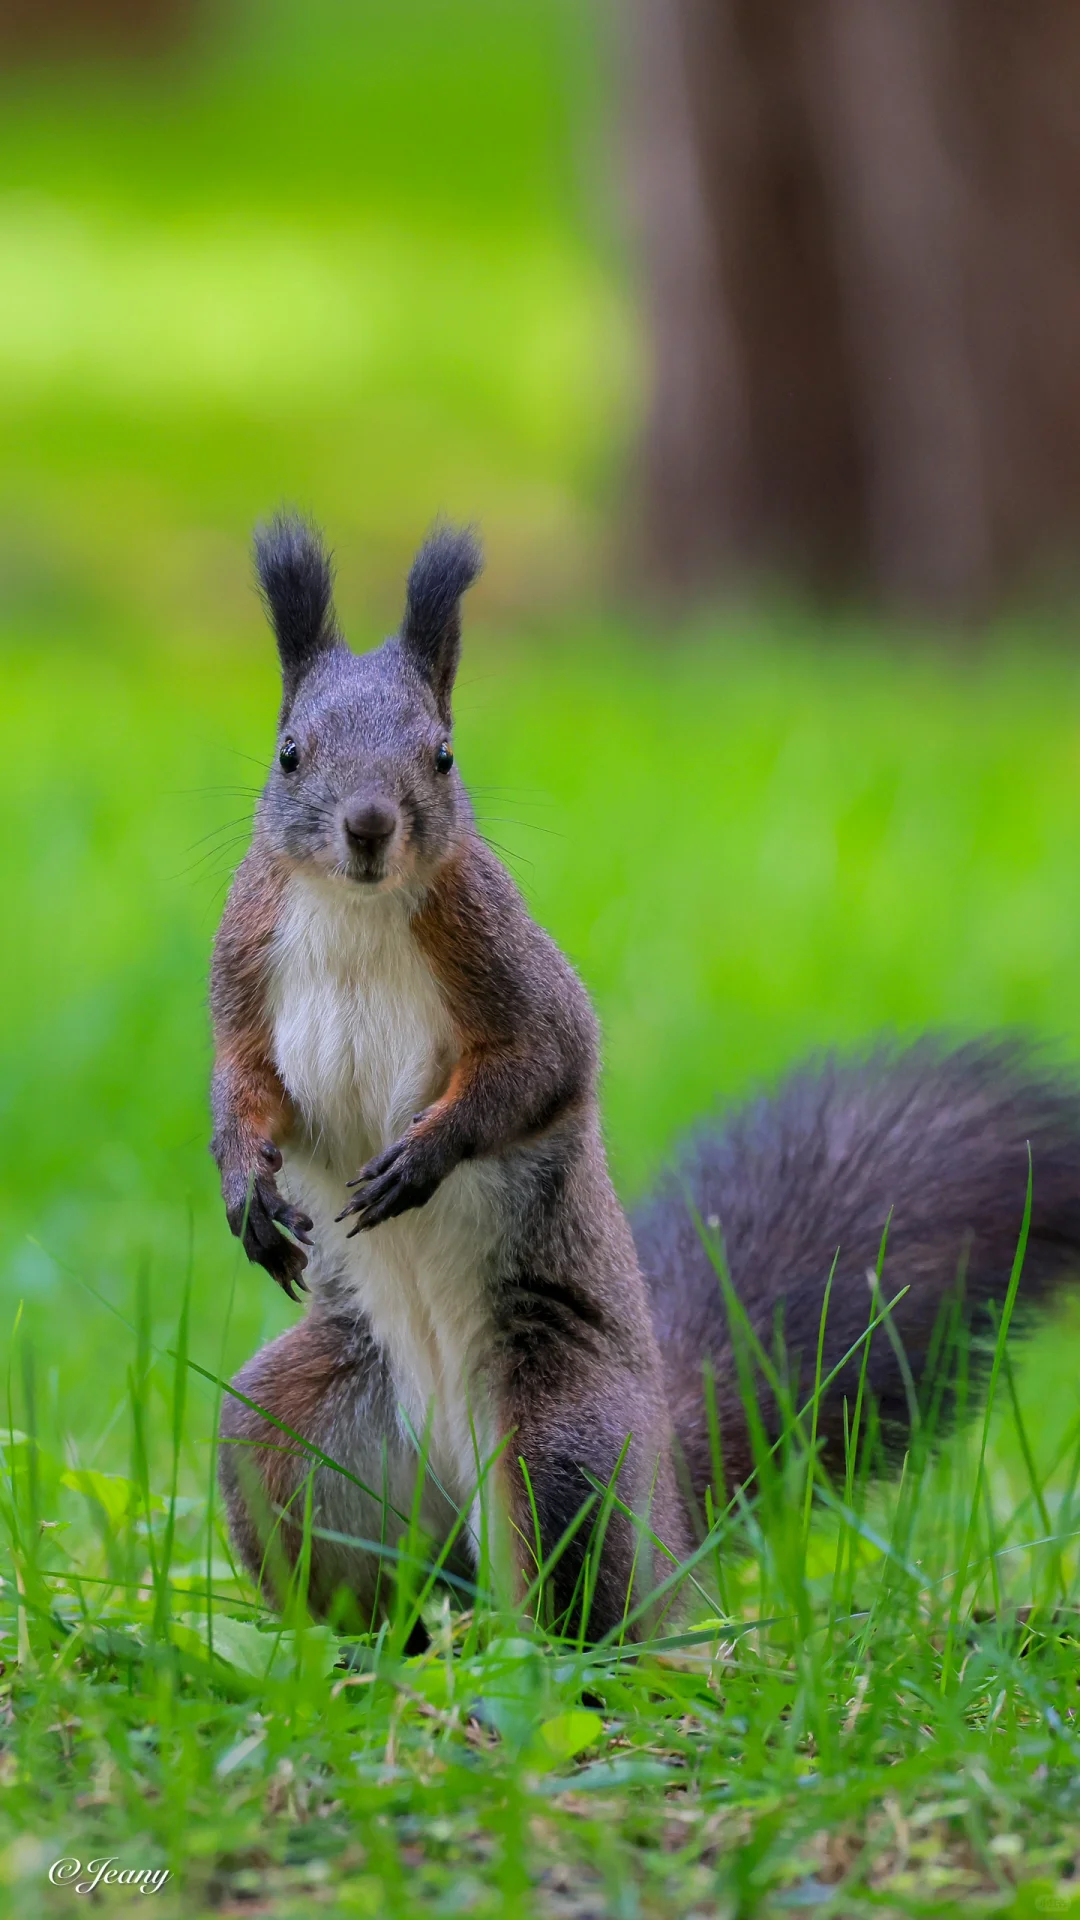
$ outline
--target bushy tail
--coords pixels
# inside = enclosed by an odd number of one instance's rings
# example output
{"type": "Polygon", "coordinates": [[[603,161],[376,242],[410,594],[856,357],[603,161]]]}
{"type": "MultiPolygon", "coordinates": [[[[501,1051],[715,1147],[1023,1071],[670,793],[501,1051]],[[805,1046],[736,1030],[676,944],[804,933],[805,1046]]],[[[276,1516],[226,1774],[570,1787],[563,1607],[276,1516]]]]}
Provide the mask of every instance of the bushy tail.
{"type": "MultiPolygon", "coordinates": [[[[719,1248],[746,1320],[768,1355],[778,1351],[777,1329],[804,1399],[812,1389],[826,1281],[833,1274],[824,1338],[823,1380],[865,1333],[874,1308],[873,1282],[883,1235],[888,1225],[880,1303],[908,1290],[870,1341],[866,1386],[875,1399],[885,1441],[895,1446],[908,1431],[912,1388],[923,1381],[951,1300],[962,1301],[968,1327],[987,1332],[994,1322],[986,1307],[1005,1301],[1022,1228],[1031,1165],[1033,1207],[1016,1309],[1030,1309],[1080,1269],[1080,1091],[1034,1063],[1020,1042],[975,1043],[952,1050],[928,1039],[904,1050],[884,1045],[860,1061],[825,1060],[794,1075],[773,1098],[758,1100],[715,1131],[701,1131],[632,1223],[664,1358],[676,1429],[696,1494],[714,1477],[702,1367],[711,1365],[727,1483],[745,1478],[753,1462],[733,1339],[753,1349],[731,1308],[697,1222],[719,1248]]],[[[843,1465],[843,1403],[855,1401],[862,1350],[823,1394],[817,1427],[828,1466],[843,1465]]],[[[760,1396],[763,1422],[773,1438],[780,1420],[768,1388],[760,1396]]]]}

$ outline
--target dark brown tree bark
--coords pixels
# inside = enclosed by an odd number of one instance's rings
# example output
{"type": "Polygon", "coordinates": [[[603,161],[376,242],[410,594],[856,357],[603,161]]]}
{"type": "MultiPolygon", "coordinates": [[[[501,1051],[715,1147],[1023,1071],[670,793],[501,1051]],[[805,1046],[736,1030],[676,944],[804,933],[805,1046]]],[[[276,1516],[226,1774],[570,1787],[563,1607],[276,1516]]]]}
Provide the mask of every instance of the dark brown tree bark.
{"type": "Polygon", "coordinates": [[[642,455],[642,551],[654,581],[677,592],[693,592],[741,569],[774,570],[936,612],[975,609],[1072,553],[1080,528],[1080,14],[1059,0],[638,0],[632,121],[653,363],[652,402],[642,455]]]}
{"type": "Polygon", "coordinates": [[[75,58],[144,55],[175,43],[191,26],[197,0],[0,0],[0,56],[7,62],[19,59],[59,61],[75,58]]]}

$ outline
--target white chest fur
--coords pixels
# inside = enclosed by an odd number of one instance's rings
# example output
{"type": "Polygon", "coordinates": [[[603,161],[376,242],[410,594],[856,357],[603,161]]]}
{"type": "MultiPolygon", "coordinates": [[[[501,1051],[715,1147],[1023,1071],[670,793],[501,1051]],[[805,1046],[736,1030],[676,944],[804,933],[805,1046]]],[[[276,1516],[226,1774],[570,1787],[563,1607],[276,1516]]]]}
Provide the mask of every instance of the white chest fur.
{"type": "Polygon", "coordinates": [[[497,1231],[502,1179],[497,1164],[479,1162],[455,1168],[426,1206],[347,1239],[351,1220],[339,1225],[334,1218],[349,1197],[346,1183],[378,1150],[400,1136],[412,1116],[444,1089],[458,1053],[453,1027],[436,982],[410,931],[410,901],[401,893],[370,896],[345,884],[293,876],[278,929],[271,992],[276,1065],[297,1117],[292,1140],[285,1149],[282,1189],[313,1216],[315,1251],[306,1278],[352,1292],[387,1353],[407,1422],[419,1435],[430,1420],[432,1466],[457,1500],[468,1500],[477,1479],[476,1446],[485,1454],[492,1444],[482,1376],[487,1321],[483,1270],[497,1231]]]}
{"type": "Polygon", "coordinates": [[[398,1137],[414,1113],[442,1090],[456,1057],[453,1030],[436,983],[410,932],[410,901],[401,891],[369,896],[350,884],[293,876],[278,931],[273,987],[274,1040],[277,1066],[311,1146],[346,1179],[379,1149],[398,1137]]]}

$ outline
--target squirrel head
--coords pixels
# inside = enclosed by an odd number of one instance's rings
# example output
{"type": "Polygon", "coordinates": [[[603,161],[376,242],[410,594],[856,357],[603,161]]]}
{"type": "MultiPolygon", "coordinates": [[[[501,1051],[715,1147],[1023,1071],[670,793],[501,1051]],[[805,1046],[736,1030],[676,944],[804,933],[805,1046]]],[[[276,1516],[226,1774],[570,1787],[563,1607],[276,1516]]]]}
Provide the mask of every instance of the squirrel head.
{"type": "Polygon", "coordinates": [[[461,596],[477,577],[482,564],[479,544],[471,531],[439,526],[427,537],[410,570],[400,631],[368,654],[354,655],[340,632],[334,608],[332,563],[317,530],[298,517],[282,515],[255,535],[255,559],[259,586],[279,646],[283,691],[276,756],[260,806],[259,824],[265,843],[288,863],[381,892],[432,876],[470,822],[468,802],[453,763],[451,697],[461,646],[461,596]]]}

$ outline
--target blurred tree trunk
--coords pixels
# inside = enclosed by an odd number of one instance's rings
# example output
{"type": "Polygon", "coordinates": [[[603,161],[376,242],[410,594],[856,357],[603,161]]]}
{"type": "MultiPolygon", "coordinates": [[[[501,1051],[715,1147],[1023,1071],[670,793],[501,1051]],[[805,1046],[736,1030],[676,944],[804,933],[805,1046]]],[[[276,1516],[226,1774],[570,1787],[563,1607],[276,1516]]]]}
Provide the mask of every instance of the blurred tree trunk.
{"type": "Polygon", "coordinates": [[[19,58],[51,61],[101,56],[151,53],[176,42],[192,25],[197,0],[0,0],[0,54],[6,62],[19,58]]]}
{"type": "Polygon", "coordinates": [[[633,142],[654,358],[653,395],[642,458],[643,547],[655,582],[688,593],[738,568],[777,569],[829,586],[869,587],[882,598],[933,611],[973,610],[1039,569],[1072,558],[1080,523],[1080,8],[1062,0],[636,0],[633,142]]]}

